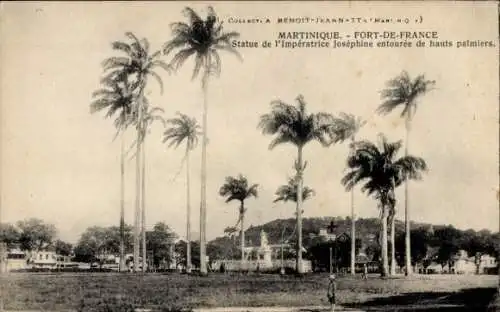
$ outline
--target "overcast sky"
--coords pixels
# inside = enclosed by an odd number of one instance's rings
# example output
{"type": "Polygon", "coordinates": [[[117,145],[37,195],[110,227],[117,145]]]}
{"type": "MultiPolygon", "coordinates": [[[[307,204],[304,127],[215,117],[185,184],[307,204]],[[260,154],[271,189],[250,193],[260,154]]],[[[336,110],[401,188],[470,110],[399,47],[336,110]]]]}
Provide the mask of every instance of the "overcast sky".
{"type": "MultiPolygon", "coordinates": [[[[217,191],[227,175],[245,174],[251,182],[259,184],[259,198],[248,200],[247,224],[257,225],[280,217],[293,217],[294,204],[272,204],[274,191],[291,176],[296,150],[287,144],[268,151],[271,138],[263,136],[257,128],[259,116],[268,111],[270,100],[281,99],[292,104],[298,94],[304,94],[310,112],[349,112],[367,119],[368,123],[359,134],[359,138],[374,139],[382,131],[392,140],[404,139],[404,125],[397,112],[385,117],[375,116],[374,111],[380,103],[379,92],[387,81],[405,69],[413,76],[423,73],[437,83],[437,89],[420,99],[410,139],[410,153],[425,158],[430,168],[424,180],[410,185],[411,218],[416,221],[453,225],[459,228],[487,229],[498,231],[498,48],[386,49],[242,49],[243,63],[223,52],[222,76],[209,82],[208,204],[208,237],[213,238],[237,221],[237,202],[226,204],[217,191]]],[[[180,12],[185,4],[172,2],[156,3],[48,3],[3,3],[1,29],[1,216],[4,223],[31,217],[41,218],[57,226],[61,238],[75,242],[86,227],[93,225],[117,225],[119,220],[119,141],[113,142],[114,129],[111,121],[89,113],[91,93],[99,87],[102,59],[114,55],[109,43],[125,38],[124,33],[130,31],[149,40],[154,50],[170,39],[169,23],[185,19],[180,12]]],[[[328,25],[299,26],[293,25],[275,26],[274,19],[280,16],[312,15],[341,16],[424,16],[424,22],[419,28],[439,31],[441,38],[451,40],[497,40],[496,11],[486,4],[459,3],[453,8],[441,4],[422,8],[406,6],[395,15],[398,5],[325,3],[307,4],[282,2],[271,4],[218,2],[214,7],[224,21],[231,17],[271,16],[271,25],[225,24],[227,30],[240,31],[243,40],[276,40],[278,31],[311,30],[351,32],[355,30],[406,30],[416,26],[328,25]]],[[[183,156],[183,149],[169,149],[161,143],[163,128],[155,124],[147,141],[147,226],[164,220],[181,236],[185,235],[185,174],[174,180],[183,156]]],[[[339,182],[344,172],[347,145],[337,145],[327,149],[313,143],[305,148],[305,158],[308,162],[304,184],[315,189],[318,194],[305,204],[305,217],[346,215],[350,214],[349,197],[339,182]]],[[[166,88],[162,96],[153,81],[149,90],[152,104],[164,108],[167,119],[179,111],[201,120],[202,95],[200,81],[190,81],[193,63],[189,60],[178,74],[170,76],[160,71],[166,88]]],[[[200,147],[192,154],[192,176],[193,230],[198,231],[200,147]]],[[[132,159],[126,166],[126,221],[133,224],[135,163],[132,159]]],[[[357,217],[377,217],[376,202],[357,191],[355,197],[357,217]]],[[[398,190],[398,218],[403,218],[403,191],[398,190]]],[[[130,144],[135,134],[130,130],[126,138],[130,144]]],[[[197,3],[193,8],[203,10],[205,6],[197,3]]]]}

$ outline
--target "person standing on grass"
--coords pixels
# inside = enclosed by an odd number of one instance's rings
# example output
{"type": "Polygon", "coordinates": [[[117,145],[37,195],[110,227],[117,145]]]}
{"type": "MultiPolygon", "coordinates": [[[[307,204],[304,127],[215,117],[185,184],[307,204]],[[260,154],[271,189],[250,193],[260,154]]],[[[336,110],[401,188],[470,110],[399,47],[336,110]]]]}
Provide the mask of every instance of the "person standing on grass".
{"type": "Polygon", "coordinates": [[[333,312],[335,311],[336,303],[336,285],[335,276],[333,273],[329,278],[328,292],[327,294],[328,298],[331,308],[331,312],[333,312]]]}

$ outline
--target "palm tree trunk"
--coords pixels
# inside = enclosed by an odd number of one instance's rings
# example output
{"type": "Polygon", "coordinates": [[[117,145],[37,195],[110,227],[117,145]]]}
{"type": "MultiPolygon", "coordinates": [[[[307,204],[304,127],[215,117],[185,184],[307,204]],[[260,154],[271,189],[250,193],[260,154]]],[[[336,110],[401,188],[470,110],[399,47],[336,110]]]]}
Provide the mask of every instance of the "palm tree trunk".
{"type": "Polygon", "coordinates": [[[387,207],[384,206],[386,205],[382,205],[382,230],[381,228],[382,234],[382,266],[381,276],[384,277],[388,275],[388,259],[387,228],[387,207]]]}
{"type": "Polygon", "coordinates": [[[125,170],[125,163],[124,140],[124,133],[122,130],[121,136],[121,140],[120,171],[121,176],[120,193],[120,256],[119,271],[121,272],[125,270],[125,257],[124,259],[125,251],[125,235],[124,230],[125,226],[124,215],[125,206],[124,202],[125,190],[124,184],[125,184],[124,180],[125,170]]]}
{"type": "Polygon", "coordinates": [[[186,241],[187,246],[186,257],[186,272],[189,273],[191,272],[192,263],[191,262],[191,227],[190,223],[191,217],[190,191],[190,175],[189,152],[189,146],[187,146],[186,151],[186,170],[187,200],[187,212],[186,233],[186,237],[187,243],[186,241]]]}
{"type": "MultiPolygon", "coordinates": [[[[2,242],[0,242],[0,274],[1,274],[5,273],[7,269],[6,265],[7,257],[7,247],[6,243],[2,242]]],[[[0,283],[0,311],[3,311],[3,283],[0,283]]],[[[0,203],[0,224],[2,224],[2,212],[1,214],[2,208],[1,210],[2,205],[0,203]]]]}
{"type": "Polygon", "coordinates": [[[390,231],[391,251],[391,255],[390,270],[390,274],[395,276],[396,272],[396,266],[395,247],[395,215],[393,214],[390,219],[390,231]]]}
{"type": "MultiPolygon", "coordinates": [[[[142,199],[141,203],[142,207],[141,225],[142,233],[142,272],[146,272],[147,257],[146,238],[145,218],[146,220],[145,192],[146,164],[145,145],[144,147],[146,137],[144,137],[143,142],[142,151],[142,185],[142,189],[141,191],[142,195],[142,199]]],[[[144,136],[146,135],[145,130],[144,128],[144,136]]]]}
{"type": "MultiPolygon", "coordinates": [[[[409,201],[408,197],[409,193],[408,188],[408,179],[405,182],[405,260],[406,266],[405,275],[409,277],[412,273],[411,258],[410,222],[409,207],[409,201]]],[[[406,131],[406,139],[405,152],[405,156],[408,156],[409,134],[410,130],[411,108],[410,106],[408,109],[408,114],[405,121],[406,131]]]]}
{"type": "Polygon", "coordinates": [[[245,262],[244,252],[245,242],[244,223],[244,204],[242,200],[240,210],[240,219],[241,223],[240,234],[241,243],[240,241],[241,253],[241,267],[243,270],[245,262]]]}
{"type": "Polygon", "coordinates": [[[280,274],[284,275],[283,274],[285,273],[284,264],[284,239],[285,227],[283,227],[281,235],[281,263],[280,274]]]}
{"type": "Polygon", "coordinates": [[[201,174],[201,193],[200,216],[200,272],[203,276],[207,274],[206,251],[206,211],[207,207],[206,202],[206,195],[207,167],[206,169],[207,155],[206,151],[207,145],[207,111],[208,101],[207,97],[208,79],[208,68],[205,72],[205,76],[202,81],[203,97],[202,137],[202,151],[201,174]]]}
{"type": "MultiPolygon", "coordinates": [[[[354,189],[351,189],[350,199],[351,203],[351,264],[350,262],[351,275],[355,275],[355,262],[356,258],[355,249],[355,241],[356,237],[355,232],[355,224],[354,203],[354,189]]],[[[353,135],[352,139],[352,143],[356,142],[355,141],[355,137],[353,135]]]]}
{"type": "Polygon", "coordinates": [[[140,220],[141,200],[141,144],[142,146],[141,139],[142,115],[142,106],[140,103],[141,99],[139,99],[138,118],[137,136],[136,151],[136,190],[135,209],[134,232],[134,253],[133,257],[134,265],[134,272],[137,272],[139,266],[140,246],[140,231],[139,229],[140,225],[139,218],[140,220]]]}
{"type": "Polygon", "coordinates": [[[303,198],[303,169],[302,150],[302,146],[298,146],[298,162],[297,177],[298,181],[297,192],[297,203],[296,207],[297,219],[297,248],[296,263],[296,267],[297,273],[301,274],[303,273],[302,254],[302,215],[301,217],[303,198]]]}
{"type": "Polygon", "coordinates": [[[355,247],[355,241],[356,237],[355,232],[355,223],[354,206],[353,202],[354,200],[354,193],[352,189],[351,192],[351,254],[350,269],[351,275],[355,275],[355,262],[356,258],[355,247]]]}

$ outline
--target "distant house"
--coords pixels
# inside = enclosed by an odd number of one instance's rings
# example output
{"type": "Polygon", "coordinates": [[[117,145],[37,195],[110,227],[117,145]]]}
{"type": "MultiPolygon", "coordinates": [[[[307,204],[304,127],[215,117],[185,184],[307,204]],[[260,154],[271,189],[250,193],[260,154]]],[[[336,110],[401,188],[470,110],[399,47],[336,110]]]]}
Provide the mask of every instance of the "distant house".
{"type": "Polygon", "coordinates": [[[328,233],[328,230],[325,228],[323,228],[319,230],[318,237],[319,237],[325,241],[334,241],[336,238],[336,234],[332,233],[328,233]]]}
{"type": "Polygon", "coordinates": [[[433,261],[425,268],[425,274],[440,274],[445,273],[445,270],[441,264],[437,262],[433,261]]]}
{"type": "Polygon", "coordinates": [[[53,269],[57,268],[58,261],[57,260],[57,255],[55,251],[36,251],[31,253],[31,257],[29,260],[28,264],[30,264],[32,268],[39,269],[53,269]]]}
{"type": "Polygon", "coordinates": [[[74,257],[70,256],[56,255],[57,260],[57,264],[56,267],[59,268],[77,268],[79,267],[79,263],[73,262],[70,260],[74,257]]]}
{"type": "Polygon", "coordinates": [[[19,249],[12,249],[8,251],[7,250],[6,261],[6,272],[26,269],[28,263],[26,253],[22,251],[19,249]]]}
{"type": "Polygon", "coordinates": [[[30,269],[48,269],[50,270],[63,268],[78,267],[78,263],[71,262],[71,256],[58,255],[55,251],[51,250],[29,251],[23,251],[16,246],[5,251],[4,257],[6,259],[3,270],[10,271],[16,271],[30,269]]]}
{"type": "Polygon", "coordinates": [[[119,269],[120,257],[116,255],[112,254],[102,254],[97,257],[100,261],[100,265],[102,269],[106,269],[114,271],[119,271],[119,269]]]}
{"type": "Polygon", "coordinates": [[[451,272],[449,273],[460,274],[474,274],[476,271],[475,257],[469,257],[466,251],[465,250],[461,250],[453,257],[452,258],[453,264],[451,267],[451,272]]]}
{"type": "Polygon", "coordinates": [[[496,258],[490,255],[485,254],[487,255],[481,255],[479,269],[479,273],[482,274],[486,274],[493,273],[494,270],[498,268],[498,263],[496,258]]]}
{"type": "Polygon", "coordinates": [[[27,260],[28,268],[37,269],[47,269],[51,270],[67,268],[77,268],[78,264],[71,261],[72,256],[66,256],[57,254],[54,250],[42,250],[40,251],[34,251],[27,253],[27,260]]]}
{"type": "Polygon", "coordinates": [[[471,256],[470,258],[465,250],[460,250],[454,258],[453,256],[453,265],[451,268],[451,273],[460,274],[484,274],[490,272],[498,267],[497,259],[490,255],[484,254],[479,257],[471,256]]]}

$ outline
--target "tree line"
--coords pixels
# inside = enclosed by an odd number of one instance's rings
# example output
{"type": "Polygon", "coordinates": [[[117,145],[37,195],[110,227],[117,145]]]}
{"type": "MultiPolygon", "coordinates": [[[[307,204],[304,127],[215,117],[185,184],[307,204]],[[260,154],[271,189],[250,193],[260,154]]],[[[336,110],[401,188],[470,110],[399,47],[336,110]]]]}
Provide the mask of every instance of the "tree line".
{"type": "MultiPolygon", "coordinates": [[[[40,219],[31,218],[19,221],[15,224],[7,223],[0,224],[0,242],[5,243],[8,249],[18,248],[29,253],[40,251],[53,251],[60,255],[72,257],[72,261],[89,263],[103,261],[103,256],[119,254],[122,249],[126,253],[133,253],[133,226],[125,224],[123,231],[125,238],[122,242],[122,229],[117,226],[90,226],[81,235],[77,243],[73,245],[58,238],[57,229],[53,224],[49,224],[40,219]]],[[[185,264],[186,252],[186,242],[178,239],[177,234],[166,224],[158,221],[151,230],[146,232],[146,249],[149,254],[148,259],[152,260],[155,267],[163,265],[169,266],[172,262],[185,264]]]]}
{"type": "MultiPolygon", "coordinates": [[[[72,261],[87,263],[102,263],[107,255],[118,255],[122,250],[126,254],[133,253],[133,226],[124,223],[123,229],[117,226],[91,226],[86,229],[74,245],[58,238],[58,232],[55,226],[35,217],[14,223],[0,223],[0,243],[5,243],[8,250],[19,249],[28,253],[28,257],[32,252],[43,251],[52,251],[59,255],[70,256],[72,261]],[[122,241],[122,229],[124,236],[122,241]]],[[[147,258],[154,268],[169,268],[174,264],[185,268],[187,264],[188,243],[180,238],[167,224],[158,221],[151,230],[146,232],[146,246],[147,258]]],[[[224,255],[228,255],[227,249],[239,250],[236,246],[220,244],[215,241],[209,243],[207,247],[208,256],[212,259],[219,259],[224,255]]],[[[200,267],[199,241],[192,241],[188,244],[194,248],[190,256],[192,263],[195,267],[200,267]]]]}
{"type": "MultiPolygon", "coordinates": [[[[488,230],[475,231],[471,229],[465,230],[458,229],[451,225],[436,225],[416,223],[411,224],[411,240],[412,248],[411,261],[412,265],[425,268],[432,263],[438,263],[444,267],[453,265],[454,258],[459,250],[465,250],[469,257],[488,255],[496,257],[500,256],[500,248],[498,244],[500,237],[500,232],[493,233],[488,230]]],[[[339,268],[347,268],[350,264],[351,257],[349,244],[352,242],[350,232],[352,219],[348,217],[324,217],[322,218],[306,218],[303,223],[304,245],[308,251],[305,255],[307,259],[318,262],[324,266],[329,263],[328,253],[331,246],[337,248],[336,261],[339,268]],[[333,232],[337,237],[343,236],[345,238],[338,241],[336,246],[334,241],[326,241],[317,236],[319,229],[328,228],[333,221],[335,225],[333,232]]],[[[374,218],[358,218],[356,222],[355,248],[356,254],[361,251],[366,255],[369,261],[378,262],[381,258],[380,219],[374,218]]],[[[290,237],[289,241],[292,245],[296,243],[296,238],[292,235],[297,220],[291,218],[275,220],[261,225],[249,227],[246,232],[247,241],[258,242],[262,229],[267,233],[270,244],[278,244],[282,242],[283,232],[285,237],[290,237]]],[[[395,257],[397,266],[405,267],[405,223],[396,219],[395,226],[395,257]]],[[[232,237],[227,233],[225,237],[232,237]]]]}
{"type": "MultiPolygon", "coordinates": [[[[103,227],[99,226],[88,227],[81,235],[77,243],[73,245],[57,238],[57,228],[39,219],[32,218],[20,221],[15,224],[7,223],[0,224],[0,242],[6,243],[8,248],[19,248],[24,251],[51,250],[60,255],[69,256],[76,262],[100,262],[103,255],[119,255],[121,241],[120,228],[116,226],[103,227]]],[[[453,265],[454,257],[459,250],[465,250],[470,257],[479,256],[486,254],[497,257],[500,253],[497,243],[500,239],[500,233],[493,233],[487,230],[476,231],[472,230],[461,230],[449,225],[412,224],[411,235],[412,252],[411,261],[413,266],[418,265],[424,269],[432,263],[437,263],[444,267],[453,265]]],[[[327,269],[330,264],[329,248],[334,248],[335,252],[331,257],[335,268],[346,268],[350,266],[351,259],[350,246],[352,241],[350,236],[351,218],[325,217],[323,218],[306,218],[303,223],[305,258],[311,261],[316,269],[327,269]],[[326,241],[317,236],[319,229],[328,227],[332,222],[336,225],[332,233],[344,238],[337,241],[326,241]]],[[[179,239],[177,235],[169,226],[159,221],[146,236],[146,245],[149,259],[155,268],[170,267],[172,263],[185,267],[187,263],[187,242],[179,239]]],[[[382,255],[379,227],[381,220],[374,218],[356,219],[357,233],[355,240],[356,255],[361,251],[365,254],[370,262],[378,262],[382,255]]],[[[293,247],[297,242],[295,233],[296,219],[290,218],[275,220],[262,225],[248,227],[246,231],[246,241],[258,243],[262,229],[267,233],[270,245],[283,243],[283,237],[287,237],[287,242],[293,247]]],[[[240,239],[238,231],[232,231],[228,227],[223,235],[207,243],[207,254],[211,260],[222,259],[233,259],[241,257],[241,249],[238,243],[240,239]]],[[[405,232],[404,223],[396,221],[395,257],[398,267],[405,267],[405,232]]],[[[133,253],[133,227],[125,224],[125,253],[133,253]]],[[[192,266],[200,267],[199,241],[193,241],[189,243],[193,248],[191,256],[192,266]]],[[[296,257],[295,251],[286,249],[284,253],[284,260],[296,257]]]]}

